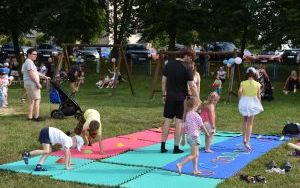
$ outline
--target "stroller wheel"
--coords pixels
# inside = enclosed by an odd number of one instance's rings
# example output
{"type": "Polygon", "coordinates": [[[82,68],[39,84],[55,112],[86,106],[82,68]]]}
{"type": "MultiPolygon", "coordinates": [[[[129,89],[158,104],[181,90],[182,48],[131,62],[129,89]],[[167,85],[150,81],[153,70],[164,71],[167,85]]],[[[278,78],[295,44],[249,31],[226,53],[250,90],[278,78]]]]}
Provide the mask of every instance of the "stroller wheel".
{"type": "Polygon", "coordinates": [[[51,113],[51,117],[57,119],[63,119],[64,117],[64,115],[62,111],[58,110],[53,110],[51,113]]]}

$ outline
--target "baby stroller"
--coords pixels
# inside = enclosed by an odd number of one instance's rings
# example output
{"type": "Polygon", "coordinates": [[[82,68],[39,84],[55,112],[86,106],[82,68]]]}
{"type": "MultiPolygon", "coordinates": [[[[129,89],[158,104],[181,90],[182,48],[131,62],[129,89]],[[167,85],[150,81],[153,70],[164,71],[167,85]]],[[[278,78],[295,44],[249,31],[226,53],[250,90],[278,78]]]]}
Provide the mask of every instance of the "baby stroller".
{"type": "Polygon", "coordinates": [[[272,86],[270,80],[267,79],[266,75],[265,75],[261,73],[259,73],[259,75],[258,80],[261,85],[261,99],[265,99],[269,101],[272,101],[274,99],[273,94],[272,86]]]}
{"type": "Polygon", "coordinates": [[[83,112],[77,103],[64,92],[60,86],[56,82],[52,81],[50,82],[52,87],[50,91],[50,102],[55,104],[59,104],[59,108],[52,111],[51,113],[51,117],[57,119],[63,119],[65,115],[66,116],[70,116],[74,115],[75,118],[78,119],[82,117],[83,116],[83,112]]]}

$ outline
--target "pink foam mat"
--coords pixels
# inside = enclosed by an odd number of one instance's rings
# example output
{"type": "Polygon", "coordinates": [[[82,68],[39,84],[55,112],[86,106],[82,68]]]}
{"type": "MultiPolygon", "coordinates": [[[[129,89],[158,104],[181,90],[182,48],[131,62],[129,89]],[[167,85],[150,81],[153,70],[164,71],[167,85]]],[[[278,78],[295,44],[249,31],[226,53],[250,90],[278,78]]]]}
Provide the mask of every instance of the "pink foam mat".
{"type": "MultiPolygon", "coordinates": [[[[139,140],[148,141],[152,142],[157,143],[161,142],[161,135],[162,133],[158,131],[151,131],[156,129],[148,130],[147,130],[130,134],[126,135],[117,136],[120,138],[126,138],[132,140],[139,140]]],[[[172,133],[171,132],[168,136],[168,140],[174,138],[174,134],[172,133]]]]}
{"type": "MultiPolygon", "coordinates": [[[[160,133],[162,133],[162,127],[158,127],[149,129],[147,130],[160,133]]],[[[175,132],[175,128],[171,127],[170,126],[169,133],[170,134],[175,132]]]]}
{"type": "MultiPolygon", "coordinates": [[[[117,155],[121,153],[143,147],[149,146],[154,144],[153,142],[135,139],[122,138],[118,137],[112,137],[114,138],[109,138],[102,141],[102,142],[104,149],[104,154],[100,154],[99,151],[99,146],[98,142],[93,144],[92,146],[83,146],[80,153],[77,149],[71,149],[72,157],[76,158],[95,159],[101,159],[117,155]]],[[[64,151],[60,150],[55,152],[54,152],[50,155],[57,156],[64,156],[64,151]]]]}

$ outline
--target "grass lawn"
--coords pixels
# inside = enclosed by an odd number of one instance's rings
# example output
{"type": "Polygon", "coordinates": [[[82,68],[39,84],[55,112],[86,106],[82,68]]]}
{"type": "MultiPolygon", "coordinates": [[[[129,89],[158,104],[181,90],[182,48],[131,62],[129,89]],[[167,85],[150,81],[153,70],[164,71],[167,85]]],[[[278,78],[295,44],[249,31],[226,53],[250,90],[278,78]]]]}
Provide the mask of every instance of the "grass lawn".
{"type": "MultiPolygon", "coordinates": [[[[116,96],[110,97],[111,89],[100,89],[96,88],[95,84],[99,77],[94,73],[88,73],[85,84],[81,87],[76,99],[83,110],[90,108],[96,109],[100,111],[102,120],[104,138],[112,137],[118,135],[130,133],[160,125],[163,120],[162,114],[163,106],[161,100],[161,93],[156,93],[154,100],[149,100],[152,81],[152,77],[138,75],[134,75],[133,80],[133,85],[137,96],[131,96],[129,85],[125,82],[121,83],[117,89],[116,96]]],[[[50,105],[48,94],[45,89],[43,92],[41,115],[48,119],[44,122],[30,122],[26,121],[27,104],[20,102],[19,98],[23,91],[22,86],[11,86],[9,89],[9,108],[0,110],[0,134],[1,132],[0,143],[1,152],[0,159],[0,164],[20,160],[21,153],[26,150],[32,150],[40,147],[37,139],[40,129],[47,125],[57,127],[65,131],[74,128],[76,122],[73,117],[68,117],[63,120],[55,120],[50,118],[50,111],[58,107],[54,105],[50,105]]],[[[253,175],[260,174],[267,177],[267,184],[263,187],[300,187],[300,158],[297,158],[288,156],[289,149],[286,143],[279,148],[273,150],[251,163],[238,174],[218,186],[221,187],[261,187],[261,184],[250,185],[239,179],[239,174],[244,173],[253,175]],[[267,162],[272,159],[276,161],[281,166],[285,160],[290,161],[293,166],[292,171],[285,175],[269,174],[265,172],[267,162]]],[[[273,83],[275,88],[274,101],[270,102],[263,101],[265,112],[257,116],[255,119],[253,132],[265,134],[280,134],[284,124],[288,120],[294,122],[300,122],[300,92],[286,96],[282,94],[283,81],[273,83]]],[[[46,177],[40,177],[5,171],[0,171],[0,187],[37,187],[41,185],[44,187],[95,187],[92,186],[56,181],[46,177]]],[[[233,96],[230,104],[225,104],[226,92],[226,86],[225,84],[223,98],[217,107],[217,126],[218,130],[236,131],[241,132],[242,119],[237,110],[237,98],[233,96]]],[[[208,86],[212,83],[212,79],[203,79],[201,85],[201,99],[204,100],[207,95],[212,89],[208,86]]],[[[68,89],[67,83],[65,83],[64,88],[68,89]]]]}

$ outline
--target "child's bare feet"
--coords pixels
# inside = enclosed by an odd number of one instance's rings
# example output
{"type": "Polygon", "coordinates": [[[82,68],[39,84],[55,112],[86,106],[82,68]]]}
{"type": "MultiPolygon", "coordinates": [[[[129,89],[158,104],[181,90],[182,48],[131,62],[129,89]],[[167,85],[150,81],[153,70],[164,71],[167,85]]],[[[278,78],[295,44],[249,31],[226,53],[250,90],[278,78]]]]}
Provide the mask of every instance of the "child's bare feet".
{"type": "Polygon", "coordinates": [[[201,175],[202,173],[203,172],[196,170],[198,171],[194,171],[193,174],[194,175],[201,175]]]}
{"type": "Polygon", "coordinates": [[[253,150],[252,149],[251,146],[247,143],[244,144],[246,149],[249,151],[253,150]]]}
{"type": "Polygon", "coordinates": [[[205,149],[205,152],[208,153],[214,153],[214,151],[210,149],[205,149]]]}
{"type": "Polygon", "coordinates": [[[176,164],[178,171],[179,175],[181,175],[182,171],[182,165],[179,163],[176,164]]]}

